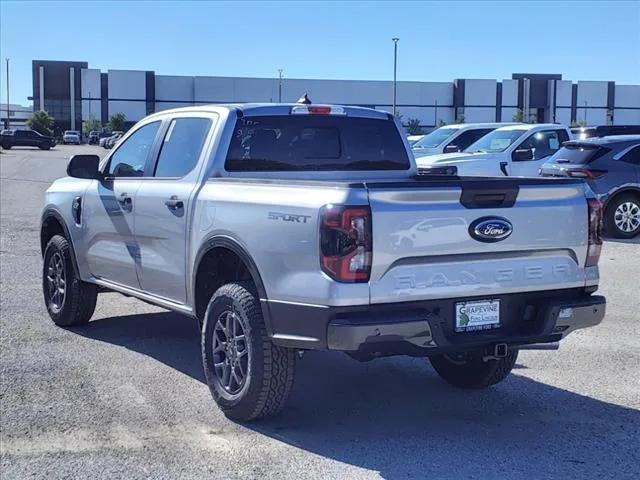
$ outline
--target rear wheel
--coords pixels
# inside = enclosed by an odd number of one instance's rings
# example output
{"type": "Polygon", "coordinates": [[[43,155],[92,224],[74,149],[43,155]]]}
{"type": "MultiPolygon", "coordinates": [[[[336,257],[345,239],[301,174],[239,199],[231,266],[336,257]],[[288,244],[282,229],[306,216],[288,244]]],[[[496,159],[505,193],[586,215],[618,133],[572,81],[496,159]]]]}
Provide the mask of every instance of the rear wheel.
{"type": "Polygon", "coordinates": [[[484,361],[481,352],[468,353],[457,356],[453,355],[442,355],[429,357],[430,362],[441,378],[451,385],[462,388],[479,389],[487,387],[498,383],[505,379],[510,373],[516,361],[518,354],[518,350],[509,350],[506,357],[494,360],[490,360],[484,361]]]}
{"type": "Polygon", "coordinates": [[[77,277],[73,258],[68,241],[62,235],[54,235],[49,242],[45,250],[42,280],[42,285],[46,308],[52,320],[59,326],[69,326],[85,324],[89,321],[95,309],[97,298],[97,289],[96,285],[84,282],[77,277]]]}
{"type": "Polygon", "coordinates": [[[202,334],[202,355],[206,379],[214,400],[227,417],[241,421],[248,421],[277,414],[284,406],[293,386],[296,359],[294,350],[277,346],[273,344],[267,333],[258,299],[250,284],[239,282],[224,285],[215,292],[210,301],[206,312],[202,334]]]}
{"type": "Polygon", "coordinates": [[[607,208],[604,220],[606,230],[608,234],[618,238],[632,238],[640,233],[640,196],[629,193],[625,193],[614,198],[609,204],[607,208]]]}

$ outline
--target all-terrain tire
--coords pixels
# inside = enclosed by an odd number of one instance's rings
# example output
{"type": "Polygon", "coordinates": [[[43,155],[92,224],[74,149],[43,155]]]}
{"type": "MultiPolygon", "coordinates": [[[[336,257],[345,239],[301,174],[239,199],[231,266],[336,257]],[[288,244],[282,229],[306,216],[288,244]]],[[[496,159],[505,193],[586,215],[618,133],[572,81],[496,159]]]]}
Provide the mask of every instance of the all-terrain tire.
{"type": "Polygon", "coordinates": [[[206,379],[212,395],[219,407],[228,418],[239,421],[249,421],[274,415],[282,410],[291,392],[294,381],[296,359],[295,350],[275,345],[268,336],[259,301],[252,284],[243,282],[225,284],[217,290],[211,298],[206,311],[202,333],[202,358],[206,379]],[[226,334],[220,330],[226,316],[231,316],[235,328],[242,329],[245,340],[236,342],[237,350],[228,354],[221,349],[221,337],[228,341],[226,334]],[[239,361],[238,352],[248,351],[247,364],[237,370],[233,367],[234,373],[244,371],[244,380],[241,385],[236,381],[232,381],[230,385],[223,385],[226,379],[222,365],[227,359],[239,361]]]}
{"type": "Polygon", "coordinates": [[[431,364],[441,378],[451,385],[462,388],[475,389],[479,389],[494,385],[502,381],[509,375],[515,364],[518,354],[518,350],[513,349],[508,351],[507,356],[496,360],[483,361],[481,353],[467,355],[466,359],[457,361],[446,355],[442,355],[429,357],[431,364]]]}
{"type": "MultiPolygon", "coordinates": [[[[47,310],[54,323],[59,326],[69,326],[80,325],[88,323],[95,309],[97,298],[97,286],[83,281],[77,276],[74,260],[69,243],[62,235],[56,235],[51,238],[46,247],[44,257],[42,280],[43,293],[47,310]],[[52,269],[52,260],[55,256],[55,260],[60,260],[62,265],[58,276],[64,282],[64,295],[60,296],[54,301],[52,293],[52,278],[56,276],[52,269]]],[[[58,281],[59,286],[63,285],[58,281]]]]}
{"type": "Polygon", "coordinates": [[[640,233],[640,224],[633,228],[632,222],[637,221],[638,215],[638,209],[640,209],[640,196],[632,193],[624,193],[619,195],[610,201],[606,209],[604,216],[604,225],[606,233],[617,238],[633,238],[640,233]],[[630,217],[627,230],[621,229],[616,223],[616,213],[623,213],[618,209],[628,209],[628,213],[629,217],[633,216],[633,221],[630,217]]]}

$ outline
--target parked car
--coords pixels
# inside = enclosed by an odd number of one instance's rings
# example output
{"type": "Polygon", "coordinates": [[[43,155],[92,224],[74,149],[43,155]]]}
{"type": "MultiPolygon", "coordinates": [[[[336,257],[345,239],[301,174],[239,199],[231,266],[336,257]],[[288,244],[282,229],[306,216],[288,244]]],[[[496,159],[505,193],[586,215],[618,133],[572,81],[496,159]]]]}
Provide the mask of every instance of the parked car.
{"type": "Polygon", "coordinates": [[[640,125],[604,125],[602,126],[580,127],[572,128],[571,131],[573,135],[573,139],[580,140],[595,137],[615,136],[622,135],[640,135],[640,125]]]}
{"type": "Polygon", "coordinates": [[[108,134],[104,134],[104,135],[100,137],[99,142],[98,141],[99,146],[104,147],[106,142],[111,136],[112,134],[109,132],[108,134]]]}
{"type": "Polygon", "coordinates": [[[92,145],[97,144],[98,144],[100,137],[100,132],[96,131],[90,131],[88,137],[88,143],[92,145]]]}
{"type": "Polygon", "coordinates": [[[10,130],[9,133],[2,133],[0,136],[0,146],[5,149],[10,149],[16,146],[25,146],[36,147],[44,150],[48,150],[54,146],[55,146],[55,141],[53,137],[43,135],[33,130],[10,130]]]}
{"type": "Polygon", "coordinates": [[[70,130],[66,130],[68,131],[64,131],[63,138],[63,144],[73,144],[80,145],[81,141],[80,133],[78,131],[70,130]]]}
{"type": "Polygon", "coordinates": [[[409,135],[407,136],[407,140],[410,146],[414,146],[413,145],[424,137],[424,135],[420,134],[422,135],[409,135]]]}
{"type": "Polygon", "coordinates": [[[427,134],[421,139],[411,146],[415,157],[418,157],[446,153],[454,153],[463,151],[474,142],[496,129],[511,124],[507,123],[472,123],[468,124],[458,124],[448,125],[438,128],[427,134]]]}
{"type": "Polygon", "coordinates": [[[584,179],[604,205],[604,223],[607,233],[617,238],[630,238],[640,234],[640,134],[631,136],[615,136],[568,142],[541,167],[540,175],[547,177],[571,177],[584,179]]]}
{"type": "Polygon", "coordinates": [[[419,168],[450,167],[456,167],[458,175],[465,176],[524,176],[535,177],[543,163],[561,148],[562,143],[570,139],[570,132],[567,128],[557,124],[516,124],[499,128],[484,136],[471,145],[462,153],[435,155],[415,158],[419,168]]]}
{"type": "Polygon", "coordinates": [[[111,149],[116,143],[123,135],[123,132],[119,131],[114,131],[112,135],[105,139],[103,146],[107,149],[111,149]]]}
{"type": "Polygon", "coordinates": [[[592,295],[598,286],[600,203],[580,179],[502,178],[491,180],[418,177],[415,162],[402,137],[402,125],[393,116],[372,109],[323,105],[205,105],[159,112],[139,121],[101,162],[97,155],[76,155],[69,162],[66,178],[55,182],[47,191],[40,236],[44,261],[42,282],[46,307],[55,324],[64,326],[86,324],[92,316],[99,291],[119,292],[200,320],[205,379],[217,404],[229,418],[246,421],[278,413],[292,390],[297,353],[306,350],[340,350],[361,361],[389,355],[427,356],[440,376],[453,385],[470,388],[488,387],[509,376],[521,348],[548,349],[575,330],[598,324],[605,314],[605,297],[592,295]],[[441,235],[455,236],[456,243],[443,243],[441,235]]]}

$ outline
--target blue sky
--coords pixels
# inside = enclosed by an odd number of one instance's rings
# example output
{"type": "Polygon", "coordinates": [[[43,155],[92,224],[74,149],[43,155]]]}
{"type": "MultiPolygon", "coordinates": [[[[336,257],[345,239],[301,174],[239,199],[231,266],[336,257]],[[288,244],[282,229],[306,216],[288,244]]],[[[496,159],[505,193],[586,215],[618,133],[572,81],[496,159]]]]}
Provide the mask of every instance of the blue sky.
{"type": "Polygon", "coordinates": [[[392,36],[399,36],[398,80],[449,81],[455,78],[510,78],[512,72],[541,73],[559,73],[571,80],[611,80],[621,83],[640,83],[640,1],[618,2],[397,2],[389,3],[367,2],[285,2],[281,3],[127,2],[12,2],[4,0],[0,3],[0,56],[2,60],[0,97],[5,103],[5,57],[11,57],[11,102],[27,104],[27,96],[31,95],[31,59],[88,61],[90,67],[104,69],[144,69],[166,74],[273,77],[283,67],[285,77],[341,79],[391,79],[393,62],[392,36]]]}

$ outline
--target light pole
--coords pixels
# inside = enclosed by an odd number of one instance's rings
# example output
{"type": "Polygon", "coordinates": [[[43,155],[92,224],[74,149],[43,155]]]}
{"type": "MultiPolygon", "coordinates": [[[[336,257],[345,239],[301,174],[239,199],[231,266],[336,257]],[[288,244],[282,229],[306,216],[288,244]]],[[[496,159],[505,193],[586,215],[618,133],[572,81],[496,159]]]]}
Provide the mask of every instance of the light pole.
{"type": "Polygon", "coordinates": [[[7,104],[7,116],[5,124],[5,128],[8,129],[10,128],[10,109],[9,105],[10,101],[9,92],[9,59],[7,56],[6,61],[6,76],[7,104]]]}
{"type": "Polygon", "coordinates": [[[435,101],[434,119],[434,126],[437,127],[437,117],[438,107],[437,98],[435,101]]]}
{"type": "Polygon", "coordinates": [[[397,44],[400,38],[395,37],[391,39],[394,43],[394,61],[393,84],[393,112],[394,116],[397,115],[396,107],[397,99],[397,44]]]}
{"type": "Polygon", "coordinates": [[[278,95],[278,103],[282,103],[282,85],[283,73],[283,69],[278,69],[279,76],[278,95]]]}

